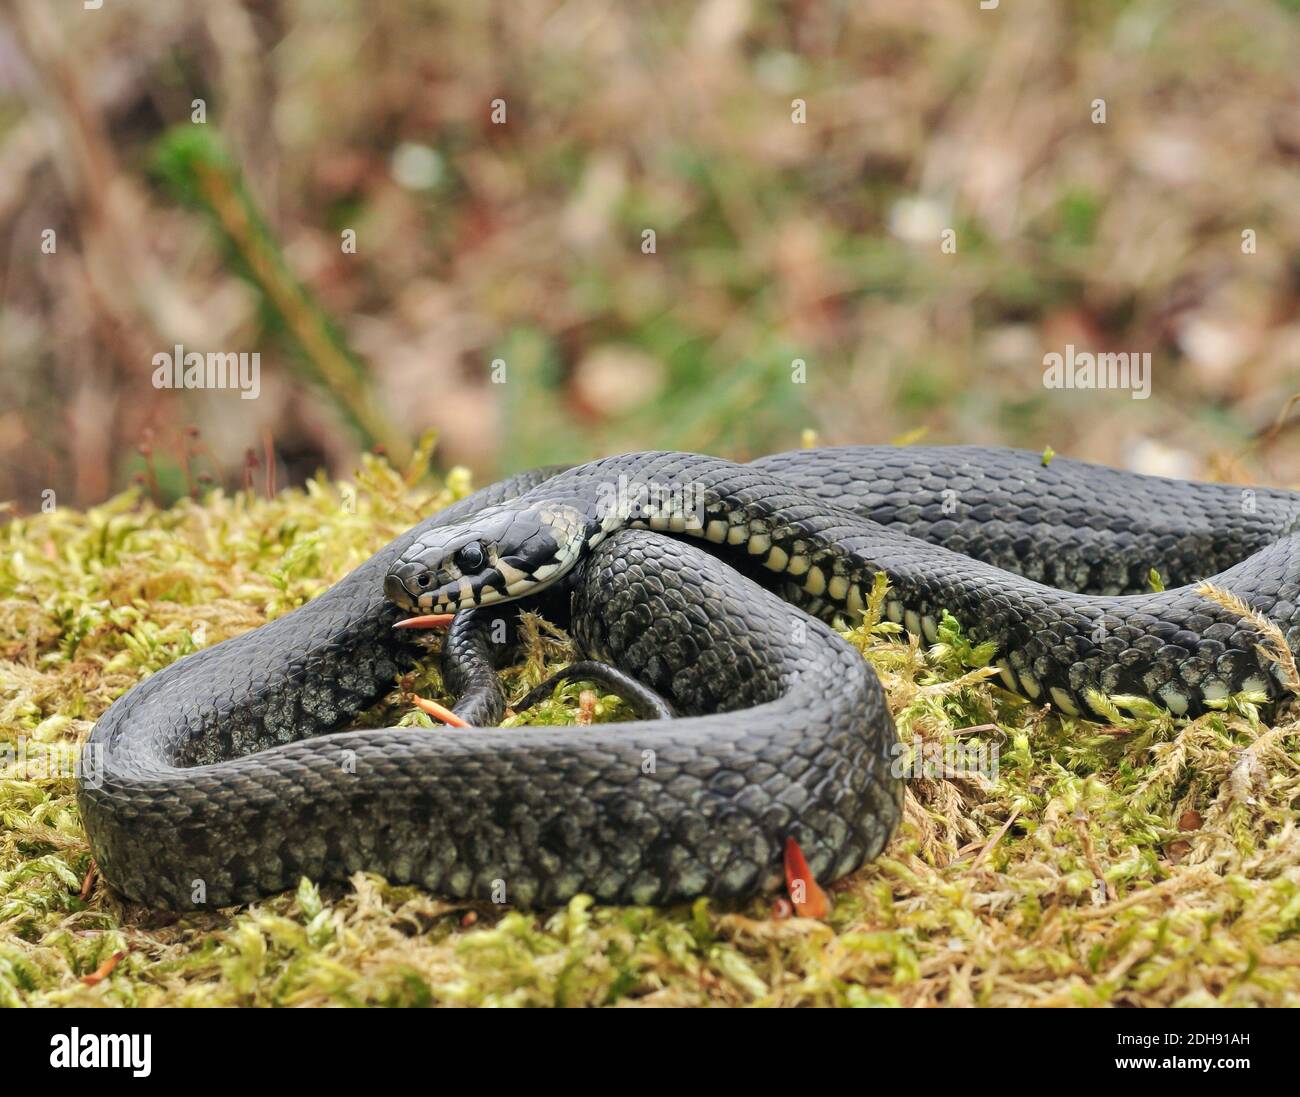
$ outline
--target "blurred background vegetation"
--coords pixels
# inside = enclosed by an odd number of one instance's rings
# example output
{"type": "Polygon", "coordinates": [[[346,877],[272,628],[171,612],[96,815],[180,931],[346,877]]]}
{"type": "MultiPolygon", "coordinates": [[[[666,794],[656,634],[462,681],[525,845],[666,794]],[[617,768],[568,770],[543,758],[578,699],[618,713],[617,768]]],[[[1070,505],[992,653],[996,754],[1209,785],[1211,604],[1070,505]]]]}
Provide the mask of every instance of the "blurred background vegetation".
{"type": "Polygon", "coordinates": [[[158,494],[299,482],[322,467],[343,474],[375,442],[403,452],[429,427],[438,431],[437,464],[468,463],[481,481],[518,467],[638,448],[691,448],[742,458],[798,445],[806,429],[827,443],[901,440],[1021,445],[1161,473],[1294,482],[1300,445],[1286,401],[1300,386],[1300,10],[1298,0],[1035,0],[981,10],[978,0],[708,1],[693,3],[209,0],[201,5],[110,0],[101,5],[0,0],[0,499],[32,511],[51,488],[61,503],[93,504],[148,470],[158,494]],[[1081,349],[1152,352],[1153,396],[1044,389],[1041,358],[1072,343],[1081,349]],[[181,343],[187,350],[260,352],[261,396],[155,389],[152,356],[181,343]],[[955,230],[956,253],[941,250],[943,230],[955,230]]]}

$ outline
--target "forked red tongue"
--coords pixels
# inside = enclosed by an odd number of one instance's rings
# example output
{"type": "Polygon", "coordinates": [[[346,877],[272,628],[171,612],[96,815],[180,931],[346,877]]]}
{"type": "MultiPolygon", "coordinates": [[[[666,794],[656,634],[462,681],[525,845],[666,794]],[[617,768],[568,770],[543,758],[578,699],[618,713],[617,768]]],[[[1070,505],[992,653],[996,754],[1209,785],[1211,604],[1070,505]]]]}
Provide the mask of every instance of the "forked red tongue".
{"type": "Polygon", "coordinates": [[[460,728],[468,728],[472,726],[449,709],[437,702],[412,694],[412,701],[418,708],[447,725],[460,728]]]}

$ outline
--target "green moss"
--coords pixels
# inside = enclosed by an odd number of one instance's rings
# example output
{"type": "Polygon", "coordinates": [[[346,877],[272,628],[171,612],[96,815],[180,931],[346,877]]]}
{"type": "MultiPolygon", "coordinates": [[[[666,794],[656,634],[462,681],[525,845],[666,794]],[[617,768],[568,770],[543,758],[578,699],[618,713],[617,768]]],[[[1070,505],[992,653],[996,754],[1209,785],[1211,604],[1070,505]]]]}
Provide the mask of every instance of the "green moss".
{"type": "MultiPolygon", "coordinates": [[[[987,649],[974,647],[945,619],[938,645],[922,647],[880,616],[884,589],[874,590],[866,623],[846,635],[881,674],[916,776],[909,780],[904,824],[883,858],[832,888],[836,905],[827,923],[772,919],[770,900],[658,910],[596,907],[581,897],[562,910],[534,914],[452,903],[360,874],[349,885],[313,886],[234,912],[177,917],[123,905],[99,883],[79,897],[91,861],[72,795],[71,758],[101,712],[133,684],[178,657],[289,611],[323,590],[392,536],[470,489],[463,470],[432,491],[414,489],[427,449],[405,474],[368,459],[351,485],[318,481],[271,499],[217,494],[160,511],[129,493],[93,510],[17,517],[0,531],[0,971],[0,1004],[459,1004],[1176,1005],[1300,1004],[1300,843],[1295,841],[1293,806],[1300,794],[1294,721],[1269,726],[1252,698],[1240,698],[1195,721],[1178,721],[1134,699],[1117,698],[1107,727],[1067,718],[1012,697],[995,686],[987,649]],[[964,746],[997,766],[953,775],[933,761],[964,746]],[[95,986],[81,981],[120,953],[123,959],[95,986]]],[[[537,619],[530,625],[528,658],[505,676],[515,697],[568,657],[567,641],[537,619]]],[[[542,706],[510,723],[576,722],[581,688],[566,683],[542,706]]],[[[415,721],[396,690],[368,719],[415,721]]],[[[620,702],[598,697],[593,719],[619,719],[620,702]]],[[[442,696],[433,659],[416,686],[442,696]]]]}

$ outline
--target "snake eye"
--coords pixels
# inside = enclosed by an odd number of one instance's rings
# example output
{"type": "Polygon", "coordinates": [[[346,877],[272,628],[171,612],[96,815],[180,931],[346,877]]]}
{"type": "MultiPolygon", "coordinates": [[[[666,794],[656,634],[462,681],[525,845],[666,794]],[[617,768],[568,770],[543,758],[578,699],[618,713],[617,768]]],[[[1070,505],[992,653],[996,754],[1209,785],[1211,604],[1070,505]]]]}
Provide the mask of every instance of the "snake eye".
{"type": "Polygon", "coordinates": [[[485,561],[485,555],[482,545],[478,542],[470,542],[457,551],[455,559],[457,565],[462,572],[467,573],[477,572],[483,565],[485,561]]]}

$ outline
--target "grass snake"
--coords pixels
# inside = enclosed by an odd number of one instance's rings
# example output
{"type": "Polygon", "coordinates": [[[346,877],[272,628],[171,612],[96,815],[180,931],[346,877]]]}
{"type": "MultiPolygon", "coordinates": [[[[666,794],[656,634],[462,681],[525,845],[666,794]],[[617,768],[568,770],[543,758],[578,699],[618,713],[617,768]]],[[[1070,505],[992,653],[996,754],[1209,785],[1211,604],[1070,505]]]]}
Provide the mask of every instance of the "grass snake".
{"type": "Polygon", "coordinates": [[[1159,479],[1027,452],[977,447],[855,447],[797,451],[741,465],[694,453],[636,453],[515,476],[464,499],[399,537],[319,597],[273,622],[179,660],[131,689],[98,720],[84,753],[77,798],[101,873],[131,900],[178,910],[241,903],[293,886],[301,876],[336,880],[365,869],[445,895],[551,906],[583,891],[607,902],[666,903],[698,896],[748,896],[780,885],[783,842],[794,837],[823,883],[852,871],[883,849],[901,814],[894,727],[876,675],[826,621],[859,619],[877,573],[890,581],[884,613],[923,640],[934,640],[944,610],[976,641],[995,641],[1002,685],[1072,715],[1090,716],[1104,695],[1139,695],[1183,716],[1243,690],[1278,698],[1286,684],[1250,619],[1205,597],[1194,584],[1206,576],[1279,626],[1293,652],[1300,644],[1297,543],[1300,495],[1286,491],[1159,479]],[[390,690],[419,652],[393,625],[409,612],[461,611],[446,641],[447,680],[473,723],[495,722],[500,705],[489,626],[518,599],[559,607],[584,653],[645,685],[672,707],[673,718],[564,728],[341,729],[390,690]],[[1158,568],[1169,589],[1149,590],[1150,569],[1158,568]]]}

